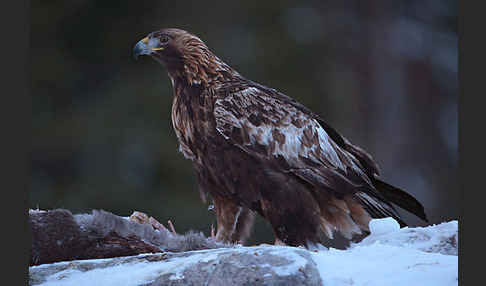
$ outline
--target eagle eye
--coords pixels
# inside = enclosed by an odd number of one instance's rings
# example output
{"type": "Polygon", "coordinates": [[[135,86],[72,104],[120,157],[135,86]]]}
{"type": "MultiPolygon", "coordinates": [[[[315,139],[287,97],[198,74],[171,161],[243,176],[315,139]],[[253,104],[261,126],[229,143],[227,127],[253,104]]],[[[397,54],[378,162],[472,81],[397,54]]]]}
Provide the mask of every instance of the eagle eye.
{"type": "Polygon", "coordinates": [[[164,35],[163,34],[160,38],[160,42],[163,44],[165,44],[169,42],[170,38],[168,36],[164,35]]]}

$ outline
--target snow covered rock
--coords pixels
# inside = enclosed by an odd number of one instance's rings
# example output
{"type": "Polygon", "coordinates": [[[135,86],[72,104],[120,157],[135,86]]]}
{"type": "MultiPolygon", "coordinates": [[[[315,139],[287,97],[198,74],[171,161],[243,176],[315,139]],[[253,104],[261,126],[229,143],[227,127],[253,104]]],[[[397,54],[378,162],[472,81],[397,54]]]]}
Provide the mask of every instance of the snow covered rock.
{"type": "Polygon", "coordinates": [[[94,260],[82,260],[34,266],[29,268],[30,285],[152,285],[220,285],[224,286],[233,285],[323,285],[316,264],[312,259],[309,251],[298,248],[278,246],[259,246],[257,247],[248,247],[226,248],[211,250],[192,251],[183,253],[143,254],[136,256],[94,260]]]}
{"type": "Polygon", "coordinates": [[[312,251],[300,248],[276,246],[238,247],[201,250],[175,253],[142,254],[135,256],[90,260],[81,260],[33,266],[29,268],[30,285],[196,285],[327,285],[335,286],[356,285],[392,285],[396,286],[407,285],[458,285],[458,222],[454,221],[426,227],[396,229],[394,222],[386,219],[373,222],[372,232],[368,237],[344,250],[323,248],[312,251]]]}

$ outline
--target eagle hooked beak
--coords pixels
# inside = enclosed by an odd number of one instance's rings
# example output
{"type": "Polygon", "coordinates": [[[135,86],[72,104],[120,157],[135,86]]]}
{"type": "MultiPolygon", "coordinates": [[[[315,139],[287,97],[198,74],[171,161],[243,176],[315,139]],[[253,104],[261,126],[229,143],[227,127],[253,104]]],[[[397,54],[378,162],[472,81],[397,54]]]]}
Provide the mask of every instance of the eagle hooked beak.
{"type": "Polygon", "coordinates": [[[164,49],[164,47],[160,47],[159,44],[160,46],[159,40],[156,38],[151,38],[145,37],[136,44],[133,50],[133,55],[135,59],[135,60],[141,55],[150,55],[156,52],[164,49]]]}

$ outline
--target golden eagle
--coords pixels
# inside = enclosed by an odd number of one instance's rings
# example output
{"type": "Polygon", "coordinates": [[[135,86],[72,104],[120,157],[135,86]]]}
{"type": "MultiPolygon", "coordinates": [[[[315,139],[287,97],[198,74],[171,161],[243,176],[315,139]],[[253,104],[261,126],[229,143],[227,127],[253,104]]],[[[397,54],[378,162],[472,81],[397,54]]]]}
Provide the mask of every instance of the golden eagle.
{"type": "Polygon", "coordinates": [[[427,221],[423,206],[413,196],[380,180],[378,166],[367,152],[350,142],[309,109],[283,93],[245,78],[211,52],[202,40],[188,32],[178,29],[163,29],[151,33],[136,44],[133,52],[136,59],[140,55],[148,55],[166,67],[173,87],[172,123],[180,144],[180,151],[193,162],[197,174],[203,201],[208,193],[214,202],[217,219],[217,239],[232,242],[243,241],[248,235],[256,213],[268,220],[272,227],[277,243],[296,246],[320,242],[323,234],[332,239],[334,232],[339,232],[350,240],[354,235],[369,231],[368,224],[371,218],[392,217],[405,226],[392,203],[427,221]]]}

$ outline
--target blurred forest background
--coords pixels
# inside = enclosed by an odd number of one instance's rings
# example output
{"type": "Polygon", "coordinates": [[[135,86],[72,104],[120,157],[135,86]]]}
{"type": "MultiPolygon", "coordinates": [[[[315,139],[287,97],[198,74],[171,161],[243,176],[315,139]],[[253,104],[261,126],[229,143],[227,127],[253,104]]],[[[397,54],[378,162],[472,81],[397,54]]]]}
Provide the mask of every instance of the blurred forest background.
{"type": "MultiPolygon", "coordinates": [[[[385,180],[404,189],[422,201],[432,224],[458,218],[460,191],[458,181],[458,126],[457,1],[422,0],[396,1],[251,1],[112,1],[79,0],[75,1],[31,1],[31,91],[33,99],[32,181],[28,207],[44,209],[65,208],[77,213],[101,208],[126,217],[136,210],[144,212],[164,223],[170,218],[180,234],[192,228],[209,234],[210,224],[216,224],[214,214],[200,201],[196,179],[190,161],[184,159],[178,148],[170,117],[172,98],[171,84],[163,67],[148,57],[135,61],[131,54],[134,44],[150,32],[165,27],[175,27],[185,29],[197,35],[222,59],[248,78],[286,93],[312,109],[351,141],[369,151],[379,163],[385,180]]],[[[272,230],[259,218],[250,243],[273,242],[272,230]]],[[[401,212],[411,225],[425,225],[416,218],[401,212]]]]}

